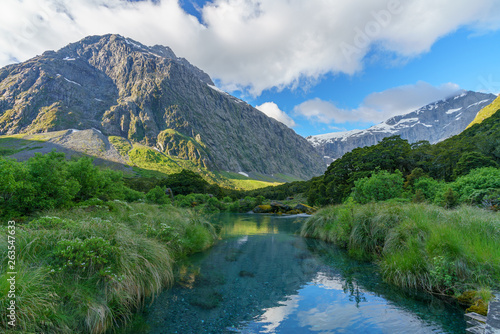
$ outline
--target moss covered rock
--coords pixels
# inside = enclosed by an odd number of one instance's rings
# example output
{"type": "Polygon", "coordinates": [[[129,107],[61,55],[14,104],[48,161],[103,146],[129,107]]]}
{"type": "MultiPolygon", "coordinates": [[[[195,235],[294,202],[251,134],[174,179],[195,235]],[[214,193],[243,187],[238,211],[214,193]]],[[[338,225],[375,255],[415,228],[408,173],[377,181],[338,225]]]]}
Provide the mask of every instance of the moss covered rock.
{"type": "Polygon", "coordinates": [[[303,213],[309,214],[313,214],[316,210],[314,208],[304,204],[300,203],[294,207],[294,210],[297,210],[303,213]]]}
{"type": "Polygon", "coordinates": [[[271,205],[258,205],[260,206],[256,206],[253,210],[254,213],[272,213],[272,209],[271,205]]]}
{"type": "Polygon", "coordinates": [[[482,315],[487,316],[488,310],[488,303],[485,302],[481,299],[479,299],[471,306],[465,311],[470,312],[474,312],[482,315]]]}

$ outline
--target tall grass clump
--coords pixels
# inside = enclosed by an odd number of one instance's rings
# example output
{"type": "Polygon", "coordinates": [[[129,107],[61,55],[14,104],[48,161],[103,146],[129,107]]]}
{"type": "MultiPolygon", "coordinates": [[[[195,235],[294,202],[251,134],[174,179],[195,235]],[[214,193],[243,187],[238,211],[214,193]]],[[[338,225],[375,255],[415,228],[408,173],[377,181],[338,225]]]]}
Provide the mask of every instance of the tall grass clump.
{"type": "MultiPolygon", "coordinates": [[[[129,204],[118,200],[100,205],[95,205],[64,211],[52,211],[41,214],[30,222],[18,225],[16,233],[17,262],[16,301],[19,330],[23,332],[68,333],[103,333],[128,321],[135,311],[141,307],[146,299],[154,296],[173,281],[173,266],[175,259],[188,253],[202,250],[210,246],[217,237],[213,228],[210,224],[189,211],[168,205],[160,206],[141,203],[129,204]]],[[[7,330],[6,306],[9,302],[6,276],[6,266],[2,266],[0,289],[1,320],[0,325],[2,329],[7,330]]],[[[2,247],[2,263],[7,264],[7,247],[2,247]]]]}
{"type": "Polygon", "coordinates": [[[350,201],[345,205],[340,205],[328,207],[317,212],[310,218],[306,221],[302,227],[301,234],[302,236],[314,238],[333,243],[342,248],[348,248],[348,246],[354,222],[354,202],[350,201]]]}
{"type": "Polygon", "coordinates": [[[436,206],[421,204],[374,203],[366,205],[341,205],[322,209],[305,223],[301,232],[303,236],[317,238],[334,243],[346,249],[353,255],[359,258],[370,259],[378,263],[385,280],[401,287],[416,288],[439,294],[458,295],[468,290],[499,289],[500,278],[500,216],[496,213],[468,206],[462,206],[454,210],[447,210],[436,206]],[[349,215],[343,217],[340,213],[348,211],[349,215]]]}

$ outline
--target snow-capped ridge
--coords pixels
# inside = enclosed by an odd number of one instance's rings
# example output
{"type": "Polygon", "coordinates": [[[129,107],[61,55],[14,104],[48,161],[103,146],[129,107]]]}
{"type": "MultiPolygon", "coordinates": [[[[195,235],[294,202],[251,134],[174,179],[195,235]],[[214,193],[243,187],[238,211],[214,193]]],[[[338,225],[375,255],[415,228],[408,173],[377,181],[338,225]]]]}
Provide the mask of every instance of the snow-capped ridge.
{"type": "Polygon", "coordinates": [[[363,130],[354,130],[330,133],[312,136],[306,138],[318,151],[322,156],[327,156],[333,159],[339,158],[345,153],[359,147],[374,145],[389,136],[398,135],[412,143],[423,140],[435,143],[462,132],[481,109],[495,99],[496,95],[467,91],[443,100],[433,102],[407,114],[394,116],[385,121],[363,130]]]}

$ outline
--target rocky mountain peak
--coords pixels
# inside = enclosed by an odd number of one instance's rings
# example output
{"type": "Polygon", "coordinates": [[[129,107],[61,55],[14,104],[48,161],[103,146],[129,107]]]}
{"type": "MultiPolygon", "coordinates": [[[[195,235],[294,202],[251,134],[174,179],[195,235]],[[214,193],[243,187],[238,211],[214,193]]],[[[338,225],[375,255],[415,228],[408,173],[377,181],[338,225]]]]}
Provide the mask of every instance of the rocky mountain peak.
{"type": "Polygon", "coordinates": [[[183,58],[178,58],[171,49],[165,46],[147,46],[123,36],[110,34],[102,36],[90,36],[56,51],[49,51],[23,63],[8,66],[0,69],[0,134],[34,133],[70,129],[84,130],[94,128],[100,131],[106,136],[116,136],[158,149],[164,153],[190,160],[201,167],[239,172],[254,172],[266,174],[284,173],[306,179],[323,172],[324,168],[321,159],[306,140],[281,123],[271,118],[244,102],[216,88],[209,76],[183,58]]]}

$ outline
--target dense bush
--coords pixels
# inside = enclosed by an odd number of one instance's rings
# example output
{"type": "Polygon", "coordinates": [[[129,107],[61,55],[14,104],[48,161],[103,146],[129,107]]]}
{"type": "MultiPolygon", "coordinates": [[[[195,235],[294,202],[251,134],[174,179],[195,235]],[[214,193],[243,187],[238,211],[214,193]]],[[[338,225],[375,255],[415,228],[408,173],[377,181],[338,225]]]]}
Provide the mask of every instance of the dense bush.
{"type": "Polygon", "coordinates": [[[156,186],[156,187],[152,189],[146,194],[145,198],[148,203],[161,204],[165,204],[170,202],[170,197],[166,195],[165,189],[163,189],[158,186],[156,186]]]}
{"type": "Polygon", "coordinates": [[[453,188],[458,194],[460,201],[477,204],[481,203],[485,196],[493,194],[496,192],[500,191],[500,169],[493,167],[485,167],[472,170],[469,174],[459,177],[453,184],[453,188]]]}
{"type": "Polygon", "coordinates": [[[359,203],[364,204],[375,201],[381,201],[393,198],[399,197],[403,190],[403,179],[402,174],[398,169],[396,172],[392,174],[386,171],[379,171],[375,173],[370,177],[365,177],[354,182],[355,186],[352,193],[353,199],[359,203]]]}
{"type": "Polygon", "coordinates": [[[0,215],[10,214],[11,216],[27,214],[42,210],[69,207],[76,202],[82,202],[92,198],[98,198],[105,201],[116,199],[122,199],[130,201],[138,200],[143,197],[142,193],[124,186],[122,173],[110,170],[101,170],[94,166],[90,158],[81,158],[77,160],[66,160],[64,153],[53,152],[43,155],[37,154],[25,162],[18,162],[14,160],[0,158],[0,215]]]}
{"type": "Polygon", "coordinates": [[[52,261],[51,266],[54,271],[64,271],[68,273],[75,273],[80,275],[91,276],[97,272],[101,276],[105,277],[112,272],[111,264],[116,262],[116,258],[119,256],[117,247],[111,245],[109,240],[99,237],[91,237],[82,240],[78,237],[70,240],[64,239],[58,241],[51,255],[52,261]]]}
{"type": "Polygon", "coordinates": [[[415,193],[420,192],[424,196],[426,200],[430,202],[434,202],[438,193],[442,192],[446,185],[444,182],[435,180],[429,177],[422,177],[415,181],[414,185],[414,189],[415,193]]]}
{"type": "Polygon", "coordinates": [[[183,194],[181,195],[186,195],[194,193],[206,193],[210,186],[208,182],[204,180],[201,176],[191,171],[187,170],[183,170],[179,173],[170,175],[166,178],[162,179],[159,185],[163,187],[169,188],[173,191],[174,195],[183,194]]]}

